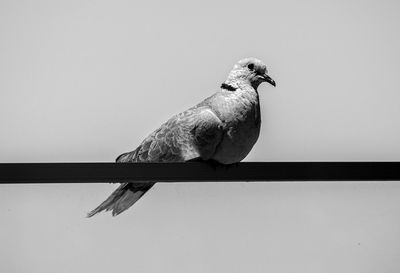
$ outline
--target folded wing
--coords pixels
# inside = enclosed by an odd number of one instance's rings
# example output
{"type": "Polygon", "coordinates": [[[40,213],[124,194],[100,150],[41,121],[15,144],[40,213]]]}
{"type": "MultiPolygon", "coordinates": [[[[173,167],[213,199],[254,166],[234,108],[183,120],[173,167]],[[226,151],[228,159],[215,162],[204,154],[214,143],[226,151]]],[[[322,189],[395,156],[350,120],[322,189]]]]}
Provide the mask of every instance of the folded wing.
{"type": "MultiPolygon", "coordinates": [[[[116,160],[117,163],[136,163],[145,162],[149,163],[168,162],[183,162],[195,159],[207,160],[211,158],[215,151],[223,136],[224,130],[224,125],[214,112],[206,105],[192,107],[186,111],[174,116],[147,137],[134,151],[122,154],[116,160]]],[[[123,183],[102,203],[96,208],[88,214],[88,218],[104,210],[108,211],[112,210],[113,216],[117,215],[130,207],[144,195],[155,183],[138,183],[123,183]]]]}

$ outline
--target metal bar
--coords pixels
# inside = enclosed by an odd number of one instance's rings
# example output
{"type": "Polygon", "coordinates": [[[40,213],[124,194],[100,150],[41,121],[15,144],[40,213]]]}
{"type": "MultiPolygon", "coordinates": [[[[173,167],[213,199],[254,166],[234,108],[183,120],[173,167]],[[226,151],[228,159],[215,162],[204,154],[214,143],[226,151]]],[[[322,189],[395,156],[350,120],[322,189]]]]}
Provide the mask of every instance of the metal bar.
{"type": "Polygon", "coordinates": [[[257,181],[261,182],[276,181],[375,181],[400,180],[400,162],[244,162],[228,166],[219,166],[198,162],[188,163],[127,163],[123,164],[109,163],[0,163],[0,183],[82,183],[125,182],[198,182],[257,181]]]}

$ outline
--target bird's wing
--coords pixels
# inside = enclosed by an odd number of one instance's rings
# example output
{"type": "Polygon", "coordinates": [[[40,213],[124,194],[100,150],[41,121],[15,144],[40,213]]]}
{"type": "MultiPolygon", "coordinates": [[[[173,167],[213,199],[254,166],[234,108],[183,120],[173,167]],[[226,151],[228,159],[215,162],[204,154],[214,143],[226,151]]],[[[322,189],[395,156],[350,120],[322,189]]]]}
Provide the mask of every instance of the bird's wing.
{"type": "MultiPolygon", "coordinates": [[[[213,111],[206,105],[199,105],[188,110],[173,117],[156,130],[145,139],[138,148],[131,152],[125,153],[119,156],[116,160],[117,163],[146,162],[183,162],[199,158],[205,160],[207,160],[211,158],[222,138],[224,129],[223,124],[213,111]]],[[[122,183],[108,198],[92,211],[87,214],[88,218],[104,210],[108,211],[112,209],[112,215],[115,216],[126,210],[144,195],[155,183],[122,183]]]]}
{"type": "Polygon", "coordinates": [[[186,111],[174,116],[152,133],[142,142],[138,148],[131,152],[125,153],[119,156],[116,160],[117,163],[146,162],[183,162],[196,158],[209,159],[213,154],[217,145],[219,144],[222,138],[224,129],[223,124],[214,112],[208,106],[204,105],[191,108],[186,111]]]}

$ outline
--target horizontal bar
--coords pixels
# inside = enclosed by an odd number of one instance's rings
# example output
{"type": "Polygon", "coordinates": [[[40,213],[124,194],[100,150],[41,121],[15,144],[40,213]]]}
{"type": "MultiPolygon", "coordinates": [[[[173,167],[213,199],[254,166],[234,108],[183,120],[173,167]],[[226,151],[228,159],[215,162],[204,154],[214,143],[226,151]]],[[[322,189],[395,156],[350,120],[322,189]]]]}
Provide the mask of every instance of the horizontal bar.
{"type": "Polygon", "coordinates": [[[127,163],[123,164],[111,163],[0,163],[0,183],[68,183],[135,182],[200,182],[253,181],[265,182],[270,181],[369,181],[400,180],[400,162],[244,162],[227,166],[214,165],[200,162],[192,162],[188,163],[127,163]]]}

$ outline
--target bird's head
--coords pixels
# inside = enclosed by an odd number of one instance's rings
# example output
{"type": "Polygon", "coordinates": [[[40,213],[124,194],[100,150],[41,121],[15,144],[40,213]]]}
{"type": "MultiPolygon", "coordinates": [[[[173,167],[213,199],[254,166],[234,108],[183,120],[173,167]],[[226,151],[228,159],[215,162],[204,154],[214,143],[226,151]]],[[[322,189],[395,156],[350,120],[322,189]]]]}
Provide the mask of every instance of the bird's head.
{"type": "Polygon", "coordinates": [[[238,82],[242,82],[249,83],[255,90],[263,82],[267,82],[276,87],[275,81],[267,74],[268,72],[265,64],[261,61],[255,58],[245,58],[236,63],[233,68],[229,74],[227,81],[225,83],[229,85],[235,86],[238,82]]]}

